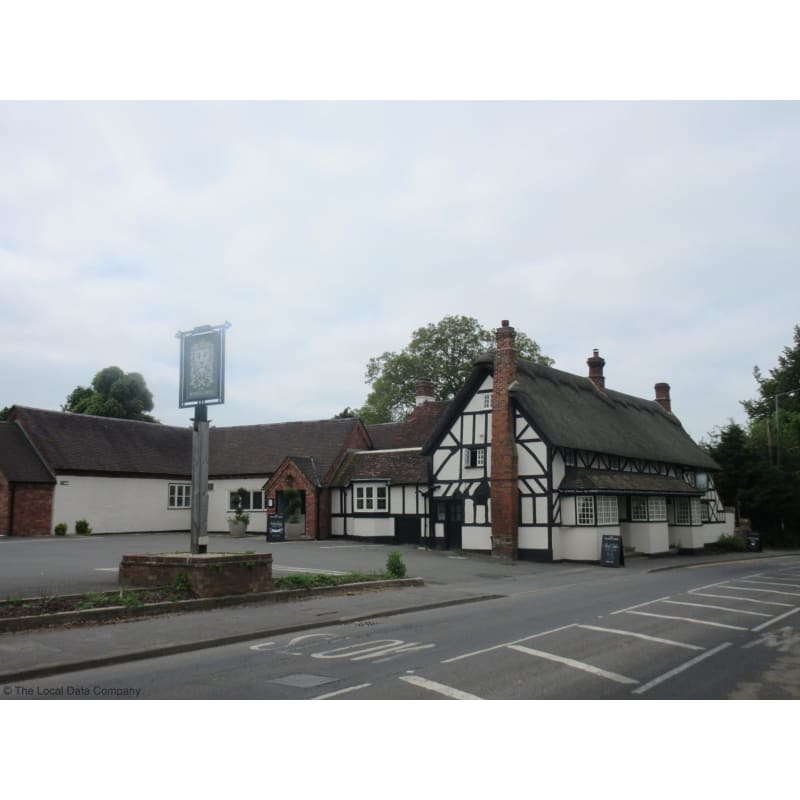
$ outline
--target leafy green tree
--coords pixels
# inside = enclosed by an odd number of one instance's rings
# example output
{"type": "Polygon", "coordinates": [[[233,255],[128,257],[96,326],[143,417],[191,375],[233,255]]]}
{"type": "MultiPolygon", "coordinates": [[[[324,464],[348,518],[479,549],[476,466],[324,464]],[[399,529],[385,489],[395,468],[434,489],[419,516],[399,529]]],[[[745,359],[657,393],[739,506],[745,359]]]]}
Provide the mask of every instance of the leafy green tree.
{"type": "Polygon", "coordinates": [[[717,479],[717,486],[724,503],[736,503],[739,515],[750,519],[754,529],[766,534],[768,542],[776,544],[800,544],[800,391],[794,392],[800,388],[800,326],[795,326],[792,346],[786,347],[778,358],[778,364],[765,378],[758,366],[752,371],[758,383],[759,397],[742,403],[748,415],[747,429],[732,423],[712,434],[707,449],[723,469],[717,479]],[[776,415],[775,395],[779,395],[776,415]]]}
{"type": "Polygon", "coordinates": [[[0,410],[0,421],[5,421],[10,413],[11,409],[11,408],[7,406],[1,409],[0,410]]]}
{"type": "MultiPolygon", "coordinates": [[[[495,342],[495,332],[483,328],[475,318],[464,316],[446,316],[439,322],[415,330],[408,345],[401,352],[385,352],[367,362],[366,382],[372,386],[364,406],[355,413],[367,424],[395,421],[405,418],[413,409],[416,381],[423,377],[433,381],[437,398],[450,400],[460,388],[471,371],[475,358],[493,349],[495,342]]],[[[553,360],[542,354],[538,344],[519,330],[516,336],[516,347],[521,358],[549,365],[553,360]]]]}
{"type": "Polygon", "coordinates": [[[346,419],[355,418],[357,415],[356,411],[347,406],[339,413],[335,415],[332,419],[346,419]]]}
{"type": "Polygon", "coordinates": [[[78,386],[70,394],[62,410],[70,412],[98,416],[153,422],[158,422],[147,413],[153,409],[153,397],[140,373],[126,373],[117,366],[110,366],[98,372],[93,379],[91,387],[78,386]]]}

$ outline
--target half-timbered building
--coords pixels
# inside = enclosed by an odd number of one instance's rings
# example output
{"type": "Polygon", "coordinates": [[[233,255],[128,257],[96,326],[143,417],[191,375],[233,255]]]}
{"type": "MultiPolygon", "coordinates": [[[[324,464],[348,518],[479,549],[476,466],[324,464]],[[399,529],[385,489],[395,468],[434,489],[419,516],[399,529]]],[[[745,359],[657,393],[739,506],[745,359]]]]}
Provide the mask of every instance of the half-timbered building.
{"type": "Polygon", "coordinates": [[[446,547],[455,547],[506,556],[547,560],[598,560],[603,534],[621,535],[625,548],[649,555],[676,549],[695,552],[732,529],[713,484],[717,464],[693,442],[672,412],[668,384],[656,384],[656,400],[645,400],[605,388],[604,361],[596,350],[588,361],[589,377],[582,377],[517,358],[514,331],[505,321],[497,333],[497,351],[478,360],[467,382],[451,404],[422,452],[431,458],[432,538],[446,547]]]}

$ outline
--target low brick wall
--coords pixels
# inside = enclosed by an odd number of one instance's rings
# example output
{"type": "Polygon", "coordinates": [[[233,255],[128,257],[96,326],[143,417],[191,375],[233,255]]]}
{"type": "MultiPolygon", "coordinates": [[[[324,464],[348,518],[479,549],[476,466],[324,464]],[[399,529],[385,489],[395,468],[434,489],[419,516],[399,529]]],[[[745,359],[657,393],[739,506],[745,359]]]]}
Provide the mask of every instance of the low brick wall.
{"type": "Polygon", "coordinates": [[[123,555],[119,569],[119,584],[124,587],[149,588],[174,585],[178,576],[185,575],[192,592],[196,597],[209,597],[264,592],[272,589],[272,555],[268,553],[256,554],[177,554],[153,554],[123,555]]]}

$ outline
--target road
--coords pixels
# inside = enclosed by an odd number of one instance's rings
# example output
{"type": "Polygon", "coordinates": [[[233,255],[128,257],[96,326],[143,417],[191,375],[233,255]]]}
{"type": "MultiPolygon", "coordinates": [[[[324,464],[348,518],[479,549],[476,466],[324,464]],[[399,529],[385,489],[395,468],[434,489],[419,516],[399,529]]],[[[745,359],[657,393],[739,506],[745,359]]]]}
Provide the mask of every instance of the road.
{"type": "Polygon", "coordinates": [[[179,655],[66,674],[3,688],[8,699],[137,697],[141,699],[652,699],[800,698],[800,558],[789,558],[698,566],[654,573],[608,570],[586,566],[492,582],[499,599],[313,630],[179,655]]]}

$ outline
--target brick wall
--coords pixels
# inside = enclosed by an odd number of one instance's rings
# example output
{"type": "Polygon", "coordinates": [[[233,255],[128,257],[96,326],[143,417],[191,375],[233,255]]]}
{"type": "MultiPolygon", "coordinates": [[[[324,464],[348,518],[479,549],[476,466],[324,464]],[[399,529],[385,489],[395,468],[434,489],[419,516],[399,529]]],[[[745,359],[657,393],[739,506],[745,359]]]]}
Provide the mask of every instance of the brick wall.
{"type": "Polygon", "coordinates": [[[119,570],[119,585],[124,587],[147,588],[173,586],[178,576],[185,576],[195,597],[210,597],[263,592],[269,591],[272,587],[272,554],[251,554],[150,555],[142,554],[123,556],[119,570]]]}
{"type": "Polygon", "coordinates": [[[47,536],[52,534],[52,520],[54,488],[47,485],[21,483],[11,485],[0,475],[0,534],[18,536],[47,536]]]}
{"type": "Polygon", "coordinates": [[[516,377],[517,361],[515,346],[515,330],[504,320],[501,327],[496,332],[497,347],[494,366],[492,408],[491,486],[492,554],[516,560],[518,545],[519,509],[518,470],[515,437],[515,425],[514,410],[507,390],[516,377]]]}
{"type": "MultiPolygon", "coordinates": [[[[310,538],[316,538],[317,530],[317,520],[319,512],[317,497],[317,489],[297,466],[290,461],[286,461],[274,476],[266,483],[266,497],[272,500],[272,510],[277,511],[277,492],[289,489],[294,489],[301,492],[305,492],[305,535],[310,538]]],[[[268,501],[267,506],[271,508],[268,501]]]]}
{"type": "Polygon", "coordinates": [[[8,535],[10,531],[10,491],[8,483],[3,475],[0,473],[0,535],[8,535]]]}

